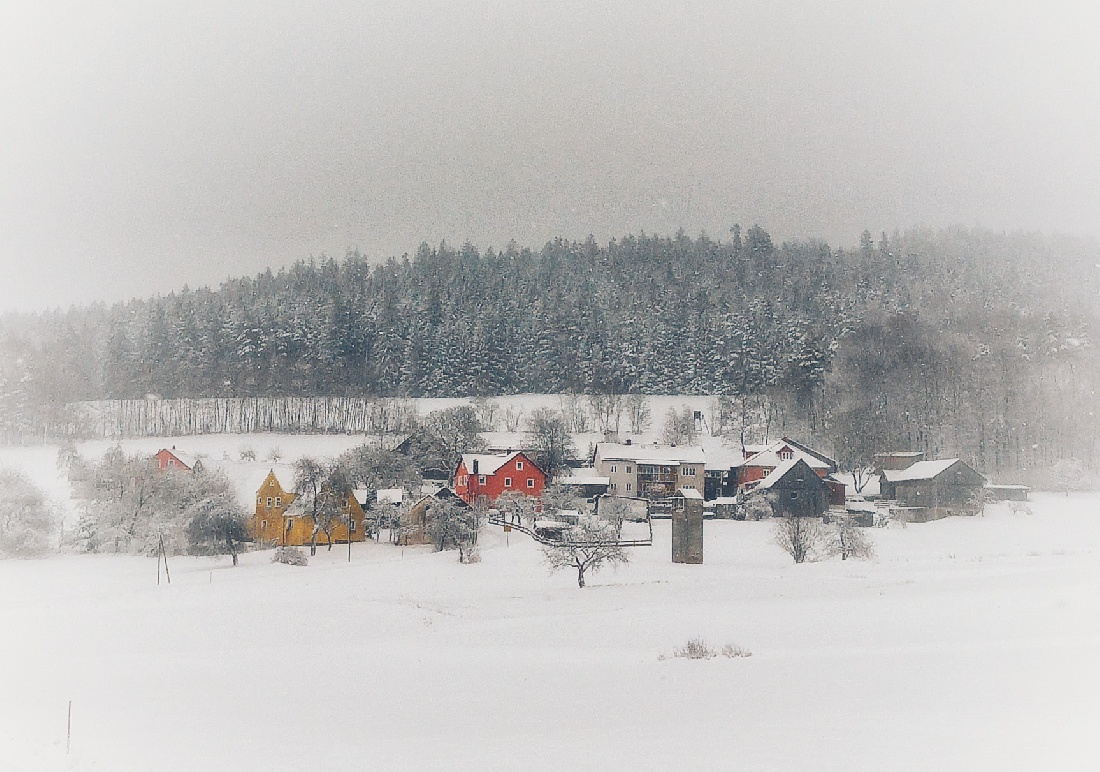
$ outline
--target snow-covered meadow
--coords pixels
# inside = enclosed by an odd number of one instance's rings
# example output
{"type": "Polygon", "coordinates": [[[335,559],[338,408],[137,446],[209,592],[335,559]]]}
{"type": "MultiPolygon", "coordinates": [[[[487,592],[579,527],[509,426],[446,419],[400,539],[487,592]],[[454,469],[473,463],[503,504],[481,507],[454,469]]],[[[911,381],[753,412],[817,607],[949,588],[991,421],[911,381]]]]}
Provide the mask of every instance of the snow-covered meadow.
{"type": "MultiPolygon", "coordinates": [[[[0,650],[6,670],[0,693],[0,770],[610,769],[1096,769],[1100,750],[1095,731],[1100,705],[1100,495],[1036,496],[1027,515],[997,504],[979,517],[873,530],[878,556],[873,562],[828,561],[796,565],[773,543],[767,523],[707,521],[703,566],[671,564],[668,521],[656,522],[654,547],[633,549],[629,566],[592,576],[583,591],[568,573],[550,575],[530,539],[486,526],[480,564],[460,565],[454,554],[371,543],[319,553],[305,569],[270,563],[270,551],[246,554],[236,569],[224,558],[172,558],[172,583],[157,584],[157,561],[142,557],[58,554],[39,560],[0,562],[0,650]],[[744,648],[753,656],[702,660],[661,658],[694,637],[744,648]],[[66,754],[66,712],[72,700],[71,748],[66,754]]],[[[20,466],[62,499],[67,495],[49,449],[3,450],[0,463],[20,466]]],[[[276,438],[286,454],[332,452],[335,437],[276,438]]]]}

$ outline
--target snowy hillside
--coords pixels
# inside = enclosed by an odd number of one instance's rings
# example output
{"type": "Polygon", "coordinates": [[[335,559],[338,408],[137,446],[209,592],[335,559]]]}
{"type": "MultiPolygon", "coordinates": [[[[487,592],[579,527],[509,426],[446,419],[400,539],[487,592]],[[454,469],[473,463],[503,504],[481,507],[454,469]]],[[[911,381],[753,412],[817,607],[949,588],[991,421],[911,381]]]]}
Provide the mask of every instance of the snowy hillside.
{"type": "Polygon", "coordinates": [[[525,536],[484,529],[481,564],[460,565],[453,554],[370,543],[319,554],[306,569],[272,564],[268,552],[248,553],[236,569],[224,558],[173,558],[171,584],[157,584],[155,560],[125,556],[57,555],[39,561],[0,561],[0,608],[6,676],[0,702],[0,768],[7,770],[716,769],[1095,769],[1100,678],[1100,495],[1037,496],[1031,516],[991,506],[986,516],[875,530],[876,561],[794,564],[772,541],[767,523],[708,521],[703,566],[671,565],[668,522],[657,522],[654,547],[633,550],[630,566],[591,577],[585,591],[567,574],[549,575],[535,546],[525,536]],[[716,648],[731,642],[753,656],[695,661],[659,658],[698,635],[716,648]],[[65,755],[67,701],[73,704],[71,752],[65,755]]]}

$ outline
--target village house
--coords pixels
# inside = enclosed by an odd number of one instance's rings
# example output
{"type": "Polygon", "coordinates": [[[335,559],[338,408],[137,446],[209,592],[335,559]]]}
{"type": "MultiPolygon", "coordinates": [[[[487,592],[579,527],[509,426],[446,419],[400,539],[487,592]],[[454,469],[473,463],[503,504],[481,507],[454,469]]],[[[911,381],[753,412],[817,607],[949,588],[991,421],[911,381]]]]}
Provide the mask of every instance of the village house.
{"type": "Polygon", "coordinates": [[[393,537],[394,543],[400,546],[427,544],[431,542],[428,532],[428,519],[429,509],[434,502],[452,500],[464,507],[468,505],[448,487],[442,486],[433,491],[423,494],[410,505],[400,511],[398,527],[394,532],[393,537]]]}
{"type": "Polygon", "coordinates": [[[164,471],[170,470],[193,471],[198,464],[198,460],[196,456],[179,451],[174,446],[170,449],[161,449],[155,455],[158,470],[164,471]]]}
{"type": "MultiPolygon", "coordinates": [[[[313,520],[306,508],[309,503],[299,499],[291,489],[285,488],[280,478],[293,480],[293,468],[285,465],[280,465],[269,469],[256,491],[255,513],[249,524],[250,535],[258,542],[287,546],[306,546],[310,544],[314,525],[313,520]]],[[[364,511],[353,491],[348,491],[343,503],[340,521],[334,521],[329,529],[333,543],[347,543],[349,536],[349,522],[351,542],[364,541],[364,511]]],[[[328,538],[321,532],[318,536],[317,545],[328,545],[328,538]]]]}
{"type": "Polygon", "coordinates": [[[465,502],[472,505],[480,500],[490,504],[508,490],[534,497],[541,497],[546,487],[546,475],[527,455],[521,452],[500,454],[464,454],[453,476],[455,493],[465,502]]]}
{"type": "MultiPolygon", "coordinates": [[[[341,496],[341,509],[339,515],[327,521],[328,535],[322,530],[318,532],[316,543],[320,546],[331,544],[365,541],[364,511],[353,491],[347,490],[341,496]]],[[[297,497],[284,513],[282,525],[283,532],[279,544],[283,546],[307,546],[311,544],[314,527],[314,520],[312,516],[312,502],[305,497],[297,497]]]]}
{"type": "Polygon", "coordinates": [[[825,480],[802,458],[788,458],[775,468],[763,479],[750,484],[753,495],[765,496],[771,503],[773,515],[779,517],[820,517],[829,507],[831,494],[825,480]]]}
{"type": "Polygon", "coordinates": [[[293,480],[293,468],[284,464],[277,467],[271,467],[263,477],[255,493],[255,512],[249,527],[250,534],[256,542],[281,544],[285,531],[284,519],[286,511],[296,498],[292,491],[284,487],[279,476],[288,481],[293,480]]]}
{"type": "Polygon", "coordinates": [[[949,515],[974,514],[980,511],[986,478],[958,458],[920,461],[902,470],[884,470],[880,482],[881,498],[896,500],[900,506],[911,508],[906,517],[916,522],[941,518],[949,515]]]}
{"type": "Polygon", "coordinates": [[[669,498],[679,489],[692,489],[704,492],[706,458],[701,447],[649,444],[635,444],[629,441],[624,443],[601,442],[596,444],[593,461],[593,466],[599,476],[608,478],[608,493],[613,495],[638,496],[653,500],[669,498]]]}
{"type": "Polygon", "coordinates": [[[745,447],[745,458],[736,463],[732,470],[738,487],[764,479],[785,462],[794,459],[802,460],[820,477],[824,478],[837,471],[838,467],[837,462],[831,458],[784,436],[780,441],[768,445],[761,449],[745,447]]]}

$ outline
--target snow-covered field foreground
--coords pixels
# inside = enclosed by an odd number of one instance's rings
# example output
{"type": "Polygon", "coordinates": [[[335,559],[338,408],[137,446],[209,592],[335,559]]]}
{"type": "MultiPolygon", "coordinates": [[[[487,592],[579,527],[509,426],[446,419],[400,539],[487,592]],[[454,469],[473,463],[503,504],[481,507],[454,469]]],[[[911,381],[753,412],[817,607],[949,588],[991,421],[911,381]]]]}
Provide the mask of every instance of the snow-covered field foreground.
{"type": "Polygon", "coordinates": [[[158,585],[155,559],[62,554],[38,561],[0,561],[3,675],[0,691],[0,770],[725,769],[1097,769],[1100,758],[1100,494],[1036,498],[1031,516],[991,506],[986,516],[875,530],[878,558],[871,562],[822,562],[796,566],[772,541],[767,523],[707,521],[704,566],[671,565],[668,521],[657,522],[655,547],[634,550],[630,566],[592,576],[583,591],[569,574],[549,575],[528,538],[486,527],[480,564],[460,566],[454,554],[370,544],[319,554],[306,569],[270,563],[270,552],[249,553],[235,569],[226,558],[173,558],[171,583],[158,585]],[[730,642],[751,651],[751,658],[658,659],[697,635],[716,648],[730,642]],[[72,700],[71,750],[66,756],[66,712],[72,700]]]}

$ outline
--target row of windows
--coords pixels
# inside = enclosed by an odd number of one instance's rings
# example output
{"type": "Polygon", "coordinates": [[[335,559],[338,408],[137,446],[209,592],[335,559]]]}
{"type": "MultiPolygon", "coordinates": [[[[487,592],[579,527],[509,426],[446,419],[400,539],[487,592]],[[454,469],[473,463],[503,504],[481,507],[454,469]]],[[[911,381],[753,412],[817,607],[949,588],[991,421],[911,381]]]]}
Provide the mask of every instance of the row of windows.
{"type": "MultiPolygon", "coordinates": [[[[625,492],[632,492],[632,483],[625,483],[625,492]]],[[[609,490],[614,491],[618,489],[617,483],[611,483],[609,486],[609,490]]]]}
{"type": "MultiPolygon", "coordinates": [[[[271,508],[274,500],[274,507],[282,507],[282,497],[266,497],[266,507],[271,508]]],[[[261,505],[261,498],[257,496],[257,505],[261,505]]]]}
{"type": "MultiPolygon", "coordinates": [[[[285,520],[286,526],[286,530],[288,533],[292,530],[294,521],[292,517],[285,520]]],[[[357,521],[353,518],[350,522],[350,532],[353,533],[357,532],[357,521]]],[[[266,531],[268,524],[268,520],[261,520],[261,530],[266,531]]]]}
{"type": "MultiPolygon", "coordinates": [[[[643,474],[658,474],[660,470],[658,466],[643,465],[639,465],[639,472],[643,474]]],[[[681,467],[680,475],[685,476],[695,476],[697,472],[697,467],[693,466],[681,467]]],[[[618,471],[618,465],[613,465],[610,465],[610,473],[615,475],[618,471]]],[[[626,474],[632,474],[632,467],[628,465],[623,468],[626,474]]]]}
{"type": "MultiPolygon", "coordinates": [[[[530,477],[526,479],[526,488],[533,489],[536,487],[535,482],[535,478],[530,477]]],[[[485,485],[487,480],[487,475],[478,475],[478,485],[485,485]]],[[[511,487],[513,483],[513,477],[504,477],[504,483],[505,487],[511,487]]],[[[460,479],[460,485],[469,486],[469,476],[465,475],[460,479]]],[[[517,461],[517,465],[523,463],[517,461]]]]}

